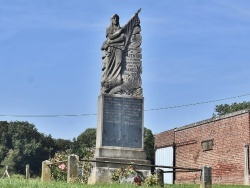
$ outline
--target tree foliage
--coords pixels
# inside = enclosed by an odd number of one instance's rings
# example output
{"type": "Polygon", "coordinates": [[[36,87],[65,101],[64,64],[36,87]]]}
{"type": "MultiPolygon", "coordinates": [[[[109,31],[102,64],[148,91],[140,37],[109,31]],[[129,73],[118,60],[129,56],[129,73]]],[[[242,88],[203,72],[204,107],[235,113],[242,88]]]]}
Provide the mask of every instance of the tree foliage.
{"type": "Polygon", "coordinates": [[[235,102],[231,104],[232,105],[226,104],[216,105],[214,111],[215,111],[214,115],[217,116],[223,115],[234,112],[241,110],[248,109],[250,109],[250,102],[245,102],[245,101],[241,103],[237,103],[235,102]]]}
{"type": "Polygon", "coordinates": [[[88,128],[78,136],[77,139],[73,139],[72,147],[72,152],[78,155],[79,155],[80,158],[82,158],[88,155],[92,152],[95,147],[96,143],[96,128],[88,128]]]}
{"type": "MultiPolygon", "coordinates": [[[[18,173],[25,174],[25,167],[28,163],[30,166],[30,170],[31,174],[36,175],[40,175],[41,171],[41,167],[42,161],[52,158],[58,152],[66,152],[68,155],[73,153],[79,155],[80,158],[86,158],[92,155],[96,144],[96,128],[89,128],[80,134],[76,139],[74,137],[73,141],[62,139],[55,139],[50,135],[45,135],[39,132],[35,127],[35,125],[25,122],[18,121],[14,122],[0,121],[0,165],[8,165],[10,173],[18,173]]],[[[144,146],[147,158],[149,160],[153,163],[154,157],[154,137],[150,129],[144,128],[144,146]]]]}
{"type": "Polygon", "coordinates": [[[151,161],[152,164],[154,164],[154,136],[151,130],[150,129],[144,128],[144,149],[146,153],[146,159],[151,161]]]}
{"type": "Polygon", "coordinates": [[[66,148],[61,148],[55,144],[57,140],[53,139],[51,135],[47,136],[38,132],[34,125],[27,122],[22,122],[18,121],[14,122],[0,121],[0,161],[1,165],[8,165],[10,172],[15,173],[25,173],[25,166],[29,163],[31,174],[35,175],[39,175],[41,172],[41,165],[42,161],[47,160],[51,155],[55,153],[55,150],[61,150],[66,148]]]}
{"type": "Polygon", "coordinates": [[[69,140],[61,139],[61,138],[59,139],[54,139],[55,147],[54,145],[54,150],[57,151],[66,151],[70,149],[72,142],[69,140]]]}
{"type": "Polygon", "coordinates": [[[87,148],[91,148],[95,147],[96,143],[96,128],[87,128],[86,130],[77,137],[77,141],[83,146],[87,148]]]}

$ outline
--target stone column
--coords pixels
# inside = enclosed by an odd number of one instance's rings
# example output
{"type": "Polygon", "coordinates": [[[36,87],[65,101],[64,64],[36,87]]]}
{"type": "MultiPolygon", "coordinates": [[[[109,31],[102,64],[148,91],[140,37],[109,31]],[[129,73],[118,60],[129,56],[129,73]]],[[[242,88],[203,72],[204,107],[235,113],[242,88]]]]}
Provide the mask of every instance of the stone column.
{"type": "Polygon", "coordinates": [[[244,185],[249,185],[249,145],[245,144],[244,147],[244,185]]]}
{"type": "Polygon", "coordinates": [[[68,168],[67,175],[67,183],[74,182],[74,180],[77,176],[78,178],[78,168],[79,156],[75,155],[72,155],[68,156],[68,163],[67,170],[68,168]]]}
{"type": "Polygon", "coordinates": [[[46,160],[47,161],[43,161],[42,164],[42,172],[41,181],[46,182],[51,181],[51,170],[49,165],[50,163],[50,161],[46,160]]]}
{"type": "Polygon", "coordinates": [[[212,168],[208,166],[203,166],[202,169],[201,173],[201,177],[200,188],[212,188],[212,168]]]}

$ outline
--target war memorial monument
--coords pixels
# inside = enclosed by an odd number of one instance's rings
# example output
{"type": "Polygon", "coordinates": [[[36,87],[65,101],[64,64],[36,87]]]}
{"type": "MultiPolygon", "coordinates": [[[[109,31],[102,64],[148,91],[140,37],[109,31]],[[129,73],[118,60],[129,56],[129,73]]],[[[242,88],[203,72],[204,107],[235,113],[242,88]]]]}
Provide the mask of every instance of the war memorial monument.
{"type": "MultiPolygon", "coordinates": [[[[95,154],[93,159],[99,161],[107,161],[125,163],[146,164],[150,164],[150,161],[146,160],[146,156],[143,145],[144,123],[144,102],[141,77],[142,71],[142,53],[141,44],[142,40],[140,22],[139,16],[140,10],[138,10],[127,23],[121,27],[119,21],[119,17],[116,13],[110,18],[111,24],[106,30],[106,39],[101,47],[102,53],[102,66],[101,89],[101,93],[98,99],[97,133],[95,154]]],[[[92,171],[89,180],[90,184],[106,182],[110,181],[112,172],[113,172],[122,166],[119,164],[94,162],[92,171]]],[[[150,172],[150,167],[141,166],[137,168],[147,176],[150,172]]]]}

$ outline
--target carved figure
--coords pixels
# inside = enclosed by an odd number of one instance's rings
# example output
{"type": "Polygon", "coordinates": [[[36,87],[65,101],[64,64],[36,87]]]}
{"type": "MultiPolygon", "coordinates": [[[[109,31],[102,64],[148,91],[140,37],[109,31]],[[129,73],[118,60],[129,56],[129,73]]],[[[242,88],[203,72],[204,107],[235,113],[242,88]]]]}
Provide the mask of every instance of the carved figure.
{"type": "Polygon", "coordinates": [[[140,21],[138,15],[139,9],[132,18],[122,27],[120,27],[119,16],[115,13],[111,18],[111,22],[110,26],[106,30],[106,39],[103,44],[101,48],[103,52],[102,61],[102,70],[103,72],[101,82],[101,93],[116,94],[136,96],[142,96],[141,79],[139,78],[139,84],[134,84],[134,77],[140,77],[141,71],[141,61],[136,66],[131,73],[131,66],[128,70],[127,64],[129,51],[133,50],[140,53],[141,51],[140,46],[141,42],[140,27],[140,21]]]}

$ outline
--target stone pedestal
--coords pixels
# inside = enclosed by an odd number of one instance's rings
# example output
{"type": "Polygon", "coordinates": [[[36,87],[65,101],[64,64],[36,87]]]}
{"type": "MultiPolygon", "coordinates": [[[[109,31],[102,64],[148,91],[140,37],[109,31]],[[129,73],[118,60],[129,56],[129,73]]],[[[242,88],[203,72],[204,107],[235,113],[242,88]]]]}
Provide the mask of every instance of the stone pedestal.
{"type": "Polygon", "coordinates": [[[51,169],[49,165],[50,163],[50,161],[46,160],[47,161],[43,161],[42,164],[42,172],[41,181],[43,182],[47,182],[51,181],[51,169]]]}
{"type": "Polygon", "coordinates": [[[73,182],[77,180],[76,179],[78,178],[78,168],[79,156],[75,155],[71,155],[69,156],[68,156],[67,175],[67,183],[73,182]]]}
{"type": "MultiPolygon", "coordinates": [[[[99,183],[110,182],[112,173],[121,167],[127,166],[132,163],[136,164],[140,164],[149,165],[151,161],[147,161],[145,152],[143,149],[143,141],[144,129],[143,122],[144,102],[142,97],[126,97],[118,95],[113,95],[103,94],[99,96],[98,103],[98,122],[97,131],[96,148],[94,158],[94,160],[103,161],[107,161],[116,162],[116,164],[108,163],[102,163],[96,162],[92,163],[93,167],[89,181],[90,184],[99,183]],[[117,164],[118,163],[128,163],[127,165],[117,164]]],[[[143,174],[148,175],[150,172],[150,167],[142,166],[136,166],[143,174]]]]}

